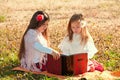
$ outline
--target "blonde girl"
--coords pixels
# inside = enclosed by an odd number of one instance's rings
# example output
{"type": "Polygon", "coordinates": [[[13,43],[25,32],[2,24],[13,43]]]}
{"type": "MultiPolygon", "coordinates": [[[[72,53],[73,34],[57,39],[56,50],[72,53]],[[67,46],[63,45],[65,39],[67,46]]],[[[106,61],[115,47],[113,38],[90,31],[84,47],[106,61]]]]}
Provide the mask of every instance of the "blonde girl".
{"type": "MultiPolygon", "coordinates": [[[[98,50],[96,48],[94,44],[94,42],[89,32],[88,31],[86,23],[86,20],[85,22],[82,14],[76,14],[72,15],[72,16],[69,21],[67,29],[67,36],[65,36],[63,40],[61,42],[58,47],[60,48],[63,53],[64,54],[69,55],[81,53],[85,53],[88,54],[88,59],[91,59],[98,50]]],[[[90,67],[88,67],[88,72],[90,69],[90,67]]],[[[88,64],[89,66],[89,63],[88,64]]]]}

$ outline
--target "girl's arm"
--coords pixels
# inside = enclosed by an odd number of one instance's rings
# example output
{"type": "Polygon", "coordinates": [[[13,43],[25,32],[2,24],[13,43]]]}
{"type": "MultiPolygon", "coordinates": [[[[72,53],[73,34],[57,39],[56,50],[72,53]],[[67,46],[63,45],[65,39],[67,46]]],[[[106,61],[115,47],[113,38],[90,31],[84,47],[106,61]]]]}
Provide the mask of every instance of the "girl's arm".
{"type": "MultiPolygon", "coordinates": [[[[25,41],[27,44],[26,45],[31,44],[32,47],[33,45],[33,49],[34,48],[39,51],[45,53],[49,53],[50,54],[54,51],[55,52],[55,50],[54,50],[53,49],[43,45],[39,42],[38,38],[38,34],[35,30],[31,29],[27,32],[26,38],[25,36],[25,41]]],[[[57,51],[56,50],[56,52],[57,52],[57,51]]],[[[30,45],[29,45],[29,46],[30,46],[30,45]]]]}
{"type": "Polygon", "coordinates": [[[57,51],[51,48],[43,46],[43,45],[38,42],[35,42],[34,47],[36,49],[41,52],[51,54],[55,60],[59,59],[60,55],[57,51]]]}
{"type": "Polygon", "coordinates": [[[59,53],[56,51],[51,48],[47,47],[43,45],[38,42],[35,42],[33,46],[34,48],[41,52],[51,54],[54,50],[54,52],[59,53]]]}
{"type": "Polygon", "coordinates": [[[88,50],[87,54],[88,52],[88,57],[89,59],[93,57],[98,51],[95,45],[92,37],[91,36],[87,43],[86,48],[87,46],[87,52],[88,50]]]}
{"type": "Polygon", "coordinates": [[[58,47],[62,52],[62,54],[69,55],[70,53],[70,47],[69,49],[70,45],[68,42],[68,38],[69,37],[65,36],[58,46],[58,47]]]}
{"type": "MultiPolygon", "coordinates": [[[[32,29],[30,29],[27,33],[24,38],[25,42],[25,44],[28,50],[29,49],[30,50],[32,46],[35,50],[36,50],[40,52],[47,53],[53,55],[54,59],[58,59],[59,57],[59,56],[58,52],[53,49],[48,47],[41,44],[38,39],[39,37],[38,33],[34,30],[32,29]]],[[[43,41],[44,41],[44,40],[43,39],[43,41]]]]}

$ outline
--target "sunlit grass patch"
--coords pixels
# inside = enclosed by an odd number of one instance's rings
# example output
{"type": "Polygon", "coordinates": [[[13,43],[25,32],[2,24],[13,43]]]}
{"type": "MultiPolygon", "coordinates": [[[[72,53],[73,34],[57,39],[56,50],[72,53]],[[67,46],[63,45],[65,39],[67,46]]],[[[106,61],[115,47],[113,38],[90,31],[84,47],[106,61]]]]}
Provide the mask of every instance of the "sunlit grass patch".
{"type": "Polygon", "coordinates": [[[118,54],[114,51],[110,51],[106,50],[104,54],[106,55],[106,61],[105,59],[104,64],[108,70],[113,70],[113,71],[118,69],[116,68],[120,68],[120,66],[118,65],[120,65],[119,61],[120,59],[120,55],[118,54]]]}
{"type": "Polygon", "coordinates": [[[4,22],[6,19],[6,17],[2,15],[0,15],[0,22],[4,22]]]}

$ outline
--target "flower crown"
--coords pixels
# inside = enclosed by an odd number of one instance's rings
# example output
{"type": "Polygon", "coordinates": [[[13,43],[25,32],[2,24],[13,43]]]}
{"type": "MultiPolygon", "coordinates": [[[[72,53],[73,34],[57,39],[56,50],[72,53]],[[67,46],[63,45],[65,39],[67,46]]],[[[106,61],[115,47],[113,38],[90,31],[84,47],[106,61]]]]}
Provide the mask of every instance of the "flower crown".
{"type": "Polygon", "coordinates": [[[42,21],[44,18],[45,17],[41,14],[39,14],[38,16],[37,14],[36,20],[38,21],[42,21]]]}
{"type": "Polygon", "coordinates": [[[86,26],[87,22],[85,21],[81,21],[81,28],[84,28],[86,26]]]}

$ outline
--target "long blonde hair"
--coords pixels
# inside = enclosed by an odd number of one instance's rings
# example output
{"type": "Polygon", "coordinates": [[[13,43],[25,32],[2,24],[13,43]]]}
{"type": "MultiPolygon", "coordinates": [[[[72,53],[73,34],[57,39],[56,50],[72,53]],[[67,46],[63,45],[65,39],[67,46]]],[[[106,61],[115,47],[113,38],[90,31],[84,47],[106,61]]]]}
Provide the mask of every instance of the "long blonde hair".
{"type": "MultiPolygon", "coordinates": [[[[72,15],[72,16],[69,21],[67,31],[68,31],[68,35],[67,36],[69,37],[69,41],[72,41],[73,39],[73,32],[71,28],[71,23],[75,21],[79,21],[77,20],[83,21],[84,19],[82,14],[76,14],[72,15]]],[[[80,32],[81,38],[80,42],[81,41],[80,43],[85,45],[87,43],[89,36],[89,34],[87,30],[87,27],[83,27],[82,29],[81,27],[81,34],[80,32]]]]}

